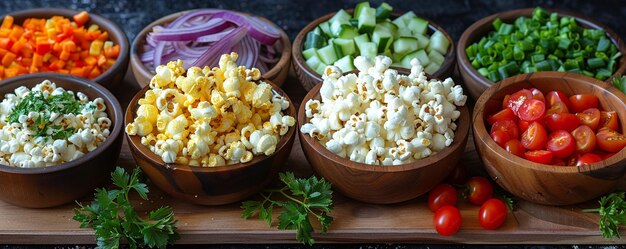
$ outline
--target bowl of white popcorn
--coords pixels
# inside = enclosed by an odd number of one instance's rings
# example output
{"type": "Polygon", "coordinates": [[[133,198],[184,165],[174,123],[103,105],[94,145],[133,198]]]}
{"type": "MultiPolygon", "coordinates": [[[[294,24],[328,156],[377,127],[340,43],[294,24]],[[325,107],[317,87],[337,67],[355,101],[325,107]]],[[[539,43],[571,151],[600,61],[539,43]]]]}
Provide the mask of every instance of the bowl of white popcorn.
{"type": "Polygon", "coordinates": [[[38,208],[55,206],[70,202],[90,192],[107,178],[114,167],[120,152],[122,141],[120,134],[122,130],[122,108],[113,94],[98,84],[89,80],[72,76],[48,73],[39,73],[12,78],[4,81],[0,88],[0,199],[19,206],[38,208]]]}
{"type": "Polygon", "coordinates": [[[332,66],[326,68],[323,75],[324,81],[312,89],[303,100],[298,116],[301,143],[306,156],[315,171],[330,181],[338,191],[351,198],[370,203],[396,203],[409,200],[427,192],[447,176],[461,158],[466,144],[469,130],[469,112],[465,104],[467,97],[463,93],[463,89],[449,78],[444,80],[428,79],[418,61],[414,59],[409,73],[390,68],[391,60],[384,56],[378,56],[373,60],[359,56],[353,61],[358,71],[344,74],[339,68],[332,66]]]}
{"type": "Polygon", "coordinates": [[[174,197],[203,205],[219,205],[240,201],[259,191],[273,180],[290,153],[295,137],[296,111],[290,100],[282,90],[270,81],[262,79],[258,68],[248,69],[235,63],[238,57],[236,53],[222,55],[218,68],[200,67],[183,68],[181,60],[173,61],[158,67],[149,85],[136,94],[125,113],[126,136],[135,159],[149,178],[160,188],[174,197]]]}

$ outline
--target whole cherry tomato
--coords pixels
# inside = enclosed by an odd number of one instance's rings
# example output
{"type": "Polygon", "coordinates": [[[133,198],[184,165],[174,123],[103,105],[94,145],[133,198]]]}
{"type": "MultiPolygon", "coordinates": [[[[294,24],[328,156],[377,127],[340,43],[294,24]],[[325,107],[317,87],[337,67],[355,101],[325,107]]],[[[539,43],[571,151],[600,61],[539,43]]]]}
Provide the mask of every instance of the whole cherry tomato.
{"type": "Polygon", "coordinates": [[[436,230],[440,235],[445,236],[449,236],[455,234],[460,228],[462,223],[462,219],[460,211],[456,207],[452,206],[445,206],[438,209],[435,213],[433,219],[433,223],[436,230]]]}
{"type": "Polygon", "coordinates": [[[456,190],[452,185],[443,183],[445,184],[440,184],[430,191],[428,201],[428,205],[431,211],[435,212],[440,208],[447,205],[455,206],[458,198],[458,194],[456,190]]]}
{"type": "Polygon", "coordinates": [[[471,203],[475,205],[480,205],[493,196],[493,187],[487,178],[481,176],[477,176],[469,179],[466,185],[467,185],[468,189],[467,200],[471,203]]]}
{"type": "Polygon", "coordinates": [[[506,220],[508,213],[508,209],[505,203],[501,199],[493,198],[488,200],[480,206],[478,217],[479,219],[479,224],[485,229],[489,230],[493,230],[499,228],[506,220]]]}

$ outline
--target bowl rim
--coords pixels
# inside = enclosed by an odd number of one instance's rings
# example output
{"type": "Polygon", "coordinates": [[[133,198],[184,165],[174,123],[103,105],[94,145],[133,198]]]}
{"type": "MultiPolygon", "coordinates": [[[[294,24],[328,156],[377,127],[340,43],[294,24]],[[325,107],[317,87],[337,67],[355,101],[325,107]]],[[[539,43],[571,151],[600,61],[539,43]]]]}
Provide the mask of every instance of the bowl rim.
{"type": "MultiPolygon", "coordinates": [[[[465,50],[470,42],[474,42],[477,38],[484,37],[494,29],[490,29],[486,34],[475,32],[479,28],[491,24],[494,19],[505,16],[510,16],[515,19],[521,16],[529,16],[535,8],[519,8],[495,13],[491,15],[481,18],[467,27],[460,37],[457,43],[457,64],[460,71],[467,72],[471,77],[476,79],[475,82],[482,86],[488,87],[498,82],[493,82],[480,74],[471,64],[465,50]]],[[[618,74],[626,72],[626,45],[619,34],[603,23],[580,13],[572,11],[549,8],[542,8],[550,12],[555,12],[561,17],[571,17],[575,19],[578,24],[586,28],[593,28],[597,27],[603,29],[608,37],[622,55],[614,73],[605,81],[608,82],[618,74]]]]}
{"type": "MultiPolygon", "coordinates": [[[[114,40],[110,34],[109,39],[120,45],[120,54],[113,65],[94,79],[87,79],[96,82],[100,82],[111,75],[115,73],[121,68],[124,61],[128,60],[130,44],[127,35],[117,23],[96,13],[88,11],[90,18],[89,23],[94,23],[101,27],[108,27],[111,33],[116,34],[114,35],[120,39],[114,40]]],[[[73,15],[80,13],[82,11],[63,8],[32,8],[34,9],[29,9],[10,12],[0,16],[0,19],[4,19],[7,15],[15,17],[20,16],[25,16],[26,18],[34,13],[42,13],[43,16],[63,16],[71,20],[73,15]]]]}
{"type": "MultiPolygon", "coordinates": [[[[254,16],[273,26],[279,30],[280,34],[279,40],[282,46],[280,58],[268,71],[262,74],[262,78],[267,79],[279,74],[283,67],[287,67],[290,65],[287,65],[291,55],[291,43],[289,38],[285,31],[277,25],[265,17],[245,12],[213,8],[197,8],[177,12],[161,17],[145,26],[135,37],[132,42],[130,48],[130,52],[131,66],[135,72],[144,75],[152,75],[151,71],[141,60],[140,53],[143,49],[139,47],[144,45],[147,36],[155,26],[171,22],[183,15],[192,11],[211,10],[216,10],[231,11],[240,14],[250,16],[254,16]]],[[[139,82],[140,85],[143,85],[139,82]]]]}
{"type": "MultiPolygon", "coordinates": [[[[87,88],[93,88],[99,97],[110,104],[112,108],[111,112],[114,116],[115,120],[113,124],[114,126],[106,140],[94,150],[84,154],[83,156],[74,160],[60,164],[49,166],[33,168],[24,168],[11,166],[0,164],[0,172],[14,173],[19,174],[40,174],[57,172],[82,165],[90,161],[113,145],[119,136],[122,129],[123,121],[123,113],[121,105],[115,96],[103,86],[87,79],[71,75],[55,73],[34,73],[14,77],[4,80],[2,86],[9,85],[16,85],[14,89],[21,86],[21,81],[36,78],[40,78],[49,80],[55,83],[61,81],[87,88]]],[[[109,119],[111,115],[107,112],[109,119]]],[[[4,99],[3,95],[0,101],[4,99]]]]}
{"type": "MultiPolygon", "coordinates": [[[[295,38],[293,44],[292,52],[294,60],[293,61],[294,66],[297,66],[316,81],[321,82],[322,80],[321,75],[317,73],[306,64],[302,52],[302,48],[306,35],[321,23],[328,20],[334,16],[339,11],[335,11],[315,19],[302,28],[295,38]]],[[[455,41],[447,32],[447,31],[437,24],[429,19],[420,16],[418,17],[427,21],[429,30],[436,31],[440,31],[446,37],[450,44],[448,51],[444,56],[444,61],[438,70],[431,75],[425,74],[429,77],[439,78],[444,76],[445,69],[451,66],[455,66],[456,48],[455,41]]],[[[395,11],[390,15],[393,17],[399,17],[407,12],[399,12],[395,11]]],[[[354,8],[344,9],[347,12],[351,14],[354,12],[354,8]]],[[[410,68],[406,68],[405,69],[410,70],[410,68]]]]}
{"type": "MultiPolygon", "coordinates": [[[[318,155],[337,164],[351,169],[368,172],[383,173],[395,173],[409,171],[427,167],[447,157],[462,146],[469,135],[470,123],[470,115],[467,103],[465,105],[456,107],[460,112],[460,116],[455,123],[457,123],[454,139],[452,144],[436,154],[420,159],[410,163],[398,165],[373,165],[351,161],[349,158],[345,158],[335,154],[330,151],[317,140],[304,133],[300,132],[301,143],[305,143],[316,151],[318,155]]],[[[298,130],[309,120],[305,114],[305,108],[307,100],[315,99],[320,100],[319,91],[323,83],[315,85],[305,96],[300,105],[298,113],[298,130]]]]}
{"type": "MultiPolygon", "coordinates": [[[[626,158],[626,148],[624,148],[610,157],[601,161],[588,165],[580,166],[558,166],[538,163],[516,156],[504,156],[511,154],[503,148],[497,145],[487,134],[488,134],[483,116],[486,115],[484,111],[485,104],[496,94],[503,89],[514,86],[517,84],[528,83],[533,76],[537,78],[545,78],[566,79],[574,77],[582,77],[585,83],[582,84],[605,89],[612,88],[618,92],[620,91],[607,83],[587,76],[569,72],[562,72],[547,71],[543,72],[537,72],[513,76],[494,84],[482,93],[479,99],[476,101],[472,118],[473,129],[476,142],[482,142],[486,147],[494,152],[497,157],[506,160],[510,166],[521,167],[537,171],[555,173],[583,173],[590,172],[615,165],[626,158]]],[[[622,100],[621,104],[626,110],[626,95],[620,93],[616,94],[612,91],[604,90],[605,93],[609,93],[616,98],[622,100]]],[[[572,84],[581,84],[578,80],[569,82],[572,84]]],[[[626,122],[626,119],[621,119],[621,122],[626,122]]],[[[626,128],[622,126],[622,130],[626,128]]]]}
{"type": "MultiPolygon", "coordinates": [[[[174,171],[175,170],[181,170],[185,172],[204,173],[224,172],[228,171],[239,170],[251,167],[262,161],[272,158],[277,153],[285,148],[289,143],[290,138],[296,135],[297,119],[296,124],[290,128],[286,134],[280,137],[274,153],[268,156],[264,155],[255,155],[250,162],[228,165],[212,167],[194,166],[186,164],[171,163],[171,164],[163,162],[163,160],[141,143],[141,137],[137,135],[130,135],[123,131],[129,146],[134,147],[130,150],[134,156],[136,154],[135,149],[151,165],[174,171]]],[[[126,110],[124,117],[124,127],[134,120],[138,106],[138,100],[144,96],[146,91],[151,87],[147,85],[138,92],[137,92],[130,102],[126,110]]],[[[258,82],[262,81],[271,85],[272,89],[285,98],[289,102],[288,115],[292,115],[295,120],[296,110],[292,101],[284,91],[270,80],[262,78],[258,82]]]]}

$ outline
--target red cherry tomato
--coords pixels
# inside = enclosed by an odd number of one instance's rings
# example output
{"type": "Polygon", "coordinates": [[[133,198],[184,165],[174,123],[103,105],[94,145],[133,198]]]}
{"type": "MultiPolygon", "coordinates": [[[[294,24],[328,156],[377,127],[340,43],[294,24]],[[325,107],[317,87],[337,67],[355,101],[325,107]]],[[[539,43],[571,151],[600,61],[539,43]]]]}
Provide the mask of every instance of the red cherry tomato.
{"type": "Polygon", "coordinates": [[[527,129],[522,135],[521,140],[522,145],[529,150],[537,150],[545,148],[547,140],[547,133],[545,129],[542,125],[537,122],[532,122],[527,129]]]}
{"type": "Polygon", "coordinates": [[[532,94],[532,98],[538,100],[539,100],[545,103],[545,97],[543,93],[539,90],[535,88],[531,88],[530,90],[532,94]]]}
{"type": "Polygon", "coordinates": [[[447,205],[454,206],[456,205],[458,194],[456,190],[452,185],[448,184],[440,184],[430,191],[428,201],[428,205],[430,209],[434,212],[440,208],[447,205]]]}
{"type": "Polygon", "coordinates": [[[538,163],[545,164],[549,164],[551,163],[553,158],[553,154],[551,151],[545,150],[535,150],[533,151],[527,151],[525,154],[525,158],[528,160],[538,163]]]}
{"type": "Polygon", "coordinates": [[[597,108],[599,103],[598,99],[595,95],[591,94],[577,94],[569,97],[570,105],[572,111],[577,113],[578,112],[582,112],[587,109],[592,108],[597,108]]]}
{"type": "Polygon", "coordinates": [[[576,164],[576,166],[580,166],[587,165],[598,162],[603,160],[603,158],[598,155],[591,153],[587,153],[581,156],[580,156],[576,164]]]}
{"type": "Polygon", "coordinates": [[[433,223],[436,230],[440,235],[445,236],[449,236],[455,234],[460,228],[462,223],[462,219],[460,211],[456,207],[452,206],[445,206],[438,209],[435,213],[433,219],[433,223]]]}
{"type": "Polygon", "coordinates": [[[582,112],[576,113],[576,115],[579,119],[581,124],[585,125],[592,129],[592,130],[596,130],[600,122],[601,113],[599,109],[595,108],[590,108],[588,109],[587,109],[582,112]]]}
{"type": "Polygon", "coordinates": [[[617,113],[614,111],[601,111],[600,116],[599,129],[606,127],[610,129],[615,131],[618,130],[619,123],[619,119],[617,113]]]}
{"type": "Polygon", "coordinates": [[[569,104],[569,98],[563,92],[557,91],[551,91],[545,96],[546,100],[546,103],[549,108],[553,106],[555,103],[560,102],[564,103],[566,108],[569,109],[570,102],[569,104]]]}
{"type": "Polygon", "coordinates": [[[560,130],[564,130],[570,132],[577,128],[580,124],[579,118],[573,114],[565,113],[563,114],[553,114],[545,116],[544,121],[548,129],[552,131],[560,130]]]}
{"type": "Polygon", "coordinates": [[[516,113],[518,113],[518,108],[528,99],[532,99],[533,96],[531,91],[527,89],[523,89],[511,95],[507,101],[507,102],[506,106],[510,108],[516,113]]]}
{"type": "Polygon", "coordinates": [[[446,178],[445,182],[452,184],[458,185],[462,185],[465,184],[468,178],[467,171],[467,167],[462,163],[458,163],[451,173],[446,178]]]}
{"type": "Polygon", "coordinates": [[[501,120],[494,123],[491,129],[490,133],[493,133],[493,131],[500,130],[505,132],[509,134],[510,139],[516,138],[515,139],[519,138],[519,130],[516,124],[517,123],[512,120],[507,120],[509,119],[505,120],[501,120]]]}
{"type": "Polygon", "coordinates": [[[551,165],[560,166],[566,166],[567,164],[564,159],[558,158],[553,158],[552,162],[550,163],[551,165]]]}
{"type": "Polygon", "coordinates": [[[569,113],[569,111],[565,103],[561,102],[557,102],[553,104],[552,104],[550,108],[546,111],[546,115],[554,114],[558,114],[569,113]]]}
{"type": "Polygon", "coordinates": [[[504,147],[507,151],[519,157],[520,157],[524,158],[524,154],[526,150],[520,141],[516,139],[512,139],[507,142],[506,143],[504,147]]]}
{"type": "Polygon", "coordinates": [[[541,101],[536,99],[528,99],[519,107],[518,112],[519,119],[530,122],[536,121],[544,117],[545,111],[545,106],[544,102],[541,101]]]}
{"type": "Polygon", "coordinates": [[[511,138],[509,134],[501,130],[495,130],[490,134],[491,138],[501,147],[504,148],[506,143],[510,140],[511,140],[511,138]]]}
{"type": "Polygon", "coordinates": [[[546,147],[549,151],[553,152],[553,156],[557,158],[565,158],[569,156],[573,153],[576,148],[576,143],[574,137],[568,132],[564,130],[557,130],[559,131],[552,132],[549,136],[548,143],[547,141],[546,147]]]}
{"type": "Polygon", "coordinates": [[[490,199],[493,195],[493,187],[489,181],[485,177],[477,176],[469,179],[467,183],[468,188],[469,192],[468,193],[467,198],[469,202],[475,205],[482,205],[486,200],[490,199]]]}
{"type": "Polygon", "coordinates": [[[511,119],[509,120],[517,121],[518,118],[514,112],[509,108],[505,108],[497,113],[492,115],[487,118],[487,122],[491,125],[492,125],[496,122],[502,120],[511,119]]]}
{"type": "Polygon", "coordinates": [[[508,102],[511,96],[512,95],[506,94],[508,95],[505,95],[504,99],[503,97],[502,108],[500,109],[504,109],[508,108],[508,102]]]}
{"type": "Polygon", "coordinates": [[[603,159],[604,160],[605,160],[613,156],[614,155],[616,154],[614,153],[609,153],[607,154],[602,157],[603,159]]]}
{"type": "Polygon", "coordinates": [[[521,120],[519,121],[518,122],[518,127],[521,133],[525,132],[530,124],[530,122],[521,120]]]}
{"type": "Polygon", "coordinates": [[[585,125],[581,125],[572,132],[572,136],[574,137],[576,145],[576,152],[581,153],[586,153],[590,152],[594,150],[596,146],[596,136],[593,130],[589,126],[585,125]]]}
{"type": "Polygon", "coordinates": [[[498,228],[503,225],[506,220],[508,213],[508,209],[505,203],[501,200],[496,198],[492,198],[483,203],[479,210],[478,219],[479,217],[479,224],[485,229],[489,230],[493,230],[498,228]]]}
{"type": "Polygon", "coordinates": [[[577,153],[573,153],[572,155],[567,158],[564,159],[566,165],[569,166],[575,166],[577,163],[580,157],[580,154],[577,153]]]}
{"type": "Polygon", "coordinates": [[[596,135],[596,142],[599,147],[609,153],[614,153],[618,152],[623,149],[626,145],[626,137],[622,134],[608,128],[601,128],[596,135]]]}

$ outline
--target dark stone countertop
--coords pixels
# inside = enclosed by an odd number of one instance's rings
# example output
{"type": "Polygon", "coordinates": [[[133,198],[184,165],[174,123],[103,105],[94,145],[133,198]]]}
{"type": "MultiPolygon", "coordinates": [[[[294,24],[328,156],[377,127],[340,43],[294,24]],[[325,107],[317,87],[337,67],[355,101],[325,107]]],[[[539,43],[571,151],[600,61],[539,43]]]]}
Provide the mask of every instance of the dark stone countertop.
{"type": "MultiPolygon", "coordinates": [[[[160,1],[108,0],[1,0],[0,5],[0,14],[31,8],[60,7],[83,10],[98,13],[116,22],[126,31],[131,41],[144,26],[161,17],[179,11],[198,8],[220,8],[252,13],[266,17],[284,29],[292,40],[303,26],[320,16],[344,8],[351,8],[359,1],[351,0],[347,1],[315,0],[302,1],[294,0],[237,1],[189,0],[164,0],[160,1]]],[[[506,10],[539,6],[580,12],[601,22],[613,29],[622,37],[626,37],[626,23],[623,19],[626,15],[626,0],[597,0],[593,1],[575,0],[556,1],[550,0],[444,0],[429,1],[419,0],[410,1],[388,0],[395,10],[404,11],[412,10],[418,15],[427,18],[440,25],[456,40],[467,27],[477,20],[494,13],[506,10]]],[[[386,248],[432,248],[437,249],[450,248],[450,245],[407,245],[369,244],[367,245],[316,245],[315,248],[365,248],[369,249],[386,248]]],[[[212,246],[175,246],[175,248],[213,248],[226,249],[243,247],[256,249],[269,248],[305,248],[299,245],[281,245],[277,246],[255,245],[214,245],[212,246]]],[[[604,247],[600,246],[514,246],[488,245],[486,246],[455,246],[459,248],[573,248],[623,248],[619,246],[604,247]]],[[[7,245],[0,248],[58,248],[51,246],[15,246],[7,245]]],[[[83,246],[64,246],[60,248],[84,248],[83,246]]],[[[382,1],[370,1],[377,6],[382,1]]]]}

